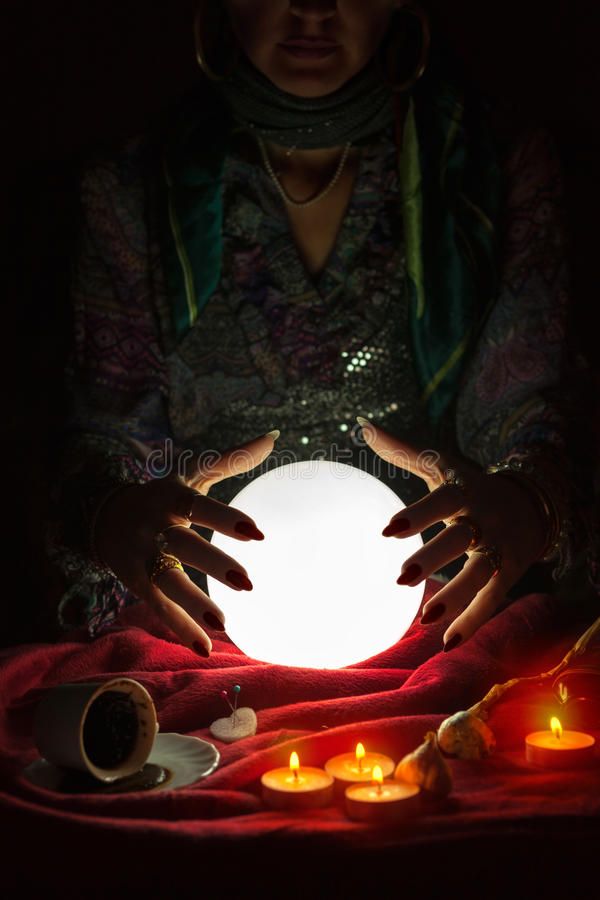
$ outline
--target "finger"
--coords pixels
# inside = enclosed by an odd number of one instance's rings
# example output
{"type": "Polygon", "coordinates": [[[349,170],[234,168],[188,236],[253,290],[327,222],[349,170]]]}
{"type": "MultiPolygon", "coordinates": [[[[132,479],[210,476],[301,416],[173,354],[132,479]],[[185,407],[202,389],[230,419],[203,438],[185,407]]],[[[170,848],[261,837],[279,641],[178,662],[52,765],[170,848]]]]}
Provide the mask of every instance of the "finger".
{"type": "Polygon", "coordinates": [[[464,643],[487,621],[494,615],[505,598],[506,592],[506,586],[502,578],[490,578],[488,582],[477,594],[465,610],[457,617],[444,634],[444,650],[451,650],[464,643]]]}
{"type": "Polygon", "coordinates": [[[443,485],[425,497],[405,508],[393,517],[390,522],[383,530],[383,536],[408,537],[421,532],[434,523],[453,517],[463,508],[465,499],[461,489],[453,485],[443,485]]]}
{"type": "MultiPolygon", "coordinates": [[[[185,484],[182,480],[176,479],[158,486],[154,508],[160,511],[160,519],[165,520],[164,509],[168,510],[168,521],[178,526],[189,527],[192,522],[226,534],[241,540],[264,540],[264,536],[252,518],[234,508],[208,497],[185,484]]],[[[154,521],[147,523],[148,531],[152,532],[154,521]]],[[[173,526],[167,526],[163,533],[173,526]]],[[[158,513],[155,521],[159,521],[158,513]]]]}
{"type": "Polygon", "coordinates": [[[358,416],[357,420],[361,428],[363,437],[372,450],[387,462],[395,466],[411,472],[426,481],[430,489],[437,486],[443,482],[443,471],[446,467],[445,463],[439,453],[430,449],[418,449],[409,443],[390,434],[383,429],[366,419],[358,416]]]}
{"type": "Polygon", "coordinates": [[[252,584],[245,569],[234,559],[192,530],[183,528],[174,528],[167,531],[168,543],[168,552],[173,554],[183,563],[193,567],[237,590],[252,590],[252,584]]]}
{"type": "Polygon", "coordinates": [[[157,531],[174,523],[188,526],[192,522],[189,517],[197,492],[188,486],[180,476],[155,477],[144,485],[132,484],[124,486],[122,490],[127,490],[132,497],[137,492],[140,498],[139,502],[144,505],[145,515],[141,528],[144,533],[144,541],[149,536],[154,536],[157,531]]]}
{"type": "Polygon", "coordinates": [[[277,429],[245,444],[222,453],[208,452],[197,457],[185,465],[185,480],[196,489],[206,493],[211,486],[226,478],[250,471],[261,463],[273,450],[274,444],[280,433],[277,429]]]}
{"type": "Polygon", "coordinates": [[[264,535],[258,528],[254,520],[241,511],[202,494],[196,494],[193,499],[191,511],[191,521],[240,540],[264,540],[264,535]]]}
{"type": "Polygon", "coordinates": [[[465,553],[471,539],[471,531],[469,527],[463,524],[449,525],[444,530],[424,544],[419,550],[404,562],[398,583],[403,584],[414,585],[465,553]]]}
{"type": "Polygon", "coordinates": [[[186,573],[173,567],[155,579],[155,583],[163,593],[185,610],[191,618],[203,626],[219,632],[225,631],[225,626],[223,613],[207,594],[194,584],[186,573]]]}
{"type": "Polygon", "coordinates": [[[469,557],[462,570],[443,587],[435,595],[423,608],[422,624],[429,624],[434,621],[455,615],[469,604],[475,596],[490,580],[492,576],[492,569],[487,559],[480,554],[474,553],[469,557]]]}
{"type": "Polygon", "coordinates": [[[208,635],[184,609],[171,599],[156,585],[147,579],[143,590],[135,592],[141,599],[148,603],[161,620],[177,635],[181,643],[193,650],[197,654],[205,658],[209,657],[212,647],[212,643],[208,635]]]}

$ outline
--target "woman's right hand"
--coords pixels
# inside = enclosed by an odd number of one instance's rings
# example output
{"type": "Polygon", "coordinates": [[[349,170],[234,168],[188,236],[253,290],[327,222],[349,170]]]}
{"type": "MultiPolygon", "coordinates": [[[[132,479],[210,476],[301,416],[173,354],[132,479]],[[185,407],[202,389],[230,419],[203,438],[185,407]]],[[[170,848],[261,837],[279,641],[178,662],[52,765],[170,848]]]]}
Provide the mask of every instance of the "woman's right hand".
{"type": "Polygon", "coordinates": [[[157,536],[163,534],[167,541],[162,551],[237,590],[251,590],[252,586],[245,568],[190,528],[192,522],[241,540],[262,540],[263,536],[252,519],[238,510],[205,496],[210,487],[220,481],[253,469],[272,452],[278,433],[273,432],[203,462],[201,458],[188,462],[185,476],[171,475],[141,484],[126,485],[111,496],[100,510],[95,523],[94,542],[98,556],[133,594],[150,606],[183,643],[207,658],[213,645],[202,625],[222,632],[225,626],[222,612],[202,590],[180,569],[172,568],[151,580],[152,567],[161,549],[157,543],[157,536]]]}

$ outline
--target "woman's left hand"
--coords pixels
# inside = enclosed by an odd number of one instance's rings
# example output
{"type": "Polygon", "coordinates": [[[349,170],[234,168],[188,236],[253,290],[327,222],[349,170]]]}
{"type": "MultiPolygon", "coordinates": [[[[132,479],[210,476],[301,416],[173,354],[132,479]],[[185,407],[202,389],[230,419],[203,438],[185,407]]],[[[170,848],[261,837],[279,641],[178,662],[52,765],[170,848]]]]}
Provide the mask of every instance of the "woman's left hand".
{"type": "Polygon", "coordinates": [[[429,495],[400,511],[383,530],[385,536],[402,538],[414,535],[437,523],[443,522],[447,527],[405,561],[397,583],[415,585],[449,563],[466,553],[468,558],[462,570],[437,592],[424,607],[421,622],[427,624],[446,618],[455,619],[444,632],[444,650],[448,651],[469,639],[495,612],[502,603],[508,590],[542,554],[546,540],[542,516],[528,490],[513,478],[486,474],[471,461],[445,458],[430,450],[419,450],[364,419],[359,419],[363,436],[370,448],[387,462],[420,476],[429,487],[429,495]],[[451,483],[453,472],[460,483],[451,483]]]}

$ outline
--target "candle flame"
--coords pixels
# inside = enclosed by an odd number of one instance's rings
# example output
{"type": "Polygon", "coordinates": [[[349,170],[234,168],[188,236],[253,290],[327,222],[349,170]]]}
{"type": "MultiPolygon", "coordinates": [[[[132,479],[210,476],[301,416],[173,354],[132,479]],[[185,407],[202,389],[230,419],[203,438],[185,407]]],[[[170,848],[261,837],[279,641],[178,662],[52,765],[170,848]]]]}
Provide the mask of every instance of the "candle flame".
{"type": "Polygon", "coordinates": [[[290,770],[295,774],[293,775],[297,775],[300,766],[298,754],[295,751],[291,753],[289,765],[290,770]]]}
{"type": "Polygon", "coordinates": [[[373,769],[372,778],[374,784],[381,786],[383,782],[383,773],[382,769],[380,765],[374,765],[373,769]]]}
{"type": "Polygon", "coordinates": [[[375,785],[377,795],[381,795],[383,787],[383,772],[381,766],[377,764],[373,766],[372,779],[373,785],[375,785]]]}
{"type": "Polygon", "coordinates": [[[562,726],[560,720],[556,717],[552,717],[550,722],[550,726],[554,736],[559,740],[560,740],[563,731],[562,726]]]}
{"type": "Polygon", "coordinates": [[[365,750],[363,744],[359,742],[356,747],[356,758],[358,765],[358,769],[361,774],[363,771],[363,760],[365,756],[365,750]]]}

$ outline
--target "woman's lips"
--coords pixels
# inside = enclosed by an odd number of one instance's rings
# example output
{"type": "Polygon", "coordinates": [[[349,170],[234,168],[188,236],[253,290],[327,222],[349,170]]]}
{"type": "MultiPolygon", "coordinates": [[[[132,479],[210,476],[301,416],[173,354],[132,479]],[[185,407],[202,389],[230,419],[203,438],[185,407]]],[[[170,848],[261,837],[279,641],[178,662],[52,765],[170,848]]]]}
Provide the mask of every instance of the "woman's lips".
{"type": "Polygon", "coordinates": [[[279,46],[291,55],[299,58],[316,59],[327,57],[335,53],[339,46],[334,44],[326,46],[324,45],[316,47],[312,47],[307,44],[303,45],[282,43],[279,46]]]}

